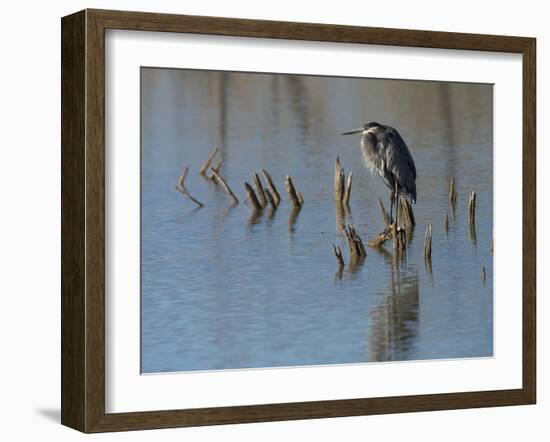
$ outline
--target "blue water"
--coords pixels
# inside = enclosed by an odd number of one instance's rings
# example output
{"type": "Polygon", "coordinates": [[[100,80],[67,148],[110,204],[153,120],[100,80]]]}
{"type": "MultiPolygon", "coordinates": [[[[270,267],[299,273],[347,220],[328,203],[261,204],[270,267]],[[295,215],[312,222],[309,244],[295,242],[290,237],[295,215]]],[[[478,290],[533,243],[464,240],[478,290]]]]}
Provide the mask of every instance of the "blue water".
{"type": "Polygon", "coordinates": [[[141,161],[141,366],[144,373],[493,356],[492,192],[492,86],[484,85],[214,72],[142,68],[141,161]],[[418,202],[414,209],[417,222],[404,260],[393,260],[391,242],[383,250],[368,248],[366,261],[359,266],[347,265],[341,272],[332,251],[332,242],[341,246],[346,262],[349,254],[338,224],[343,219],[355,226],[365,242],[383,229],[377,198],[389,205],[388,192],[378,177],[365,170],[360,160],[359,137],[341,137],[339,133],[373,120],[396,127],[408,144],[416,163],[418,202]],[[257,217],[245,202],[244,181],[252,182],[252,172],[264,168],[272,174],[283,200],[277,211],[266,210],[257,217]],[[220,170],[241,202],[234,206],[223,189],[197,173],[212,147],[220,145],[224,160],[220,170]],[[340,211],[333,198],[334,162],[337,155],[354,178],[349,212],[340,211]],[[301,212],[292,211],[282,182],[288,173],[306,200],[301,212]],[[193,196],[205,204],[201,209],[174,189],[183,167],[191,168],[185,183],[193,196]],[[423,254],[424,231],[429,223],[434,224],[431,268],[425,265],[423,254]],[[477,191],[475,239],[468,228],[467,205],[469,191],[477,191]],[[458,201],[454,215],[447,200],[450,177],[457,179],[458,201]],[[451,222],[446,234],[443,221],[447,213],[451,222]]]}

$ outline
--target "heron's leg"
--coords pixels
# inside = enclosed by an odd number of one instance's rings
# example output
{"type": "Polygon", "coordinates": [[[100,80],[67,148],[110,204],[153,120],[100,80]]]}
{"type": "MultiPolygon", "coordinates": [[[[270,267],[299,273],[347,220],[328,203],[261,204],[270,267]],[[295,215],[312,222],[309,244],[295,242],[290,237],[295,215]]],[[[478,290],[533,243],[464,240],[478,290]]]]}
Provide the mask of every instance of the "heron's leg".
{"type": "Polygon", "coordinates": [[[390,190],[390,224],[394,223],[393,222],[393,211],[395,194],[393,190],[390,190]]]}
{"type": "Polygon", "coordinates": [[[395,190],[394,194],[396,210],[395,222],[397,227],[399,227],[399,194],[397,182],[396,180],[395,186],[395,190]]]}
{"type": "Polygon", "coordinates": [[[397,190],[395,193],[396,217],[395,220],[397,228],[399,228],[399,193],[397,190]]]}

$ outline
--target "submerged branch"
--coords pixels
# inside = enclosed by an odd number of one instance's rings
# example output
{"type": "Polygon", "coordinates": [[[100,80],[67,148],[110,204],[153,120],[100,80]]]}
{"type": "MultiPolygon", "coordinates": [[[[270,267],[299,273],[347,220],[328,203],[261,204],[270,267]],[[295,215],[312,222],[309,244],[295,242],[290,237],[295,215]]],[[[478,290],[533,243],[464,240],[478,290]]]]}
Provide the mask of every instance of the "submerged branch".
{"type": "Polygon", "coordinates": [[[219,147],[215,147],[215,148],[211,150],[207,159],[200,169],[199,172],[201,175],[205,176],[206,172],[210,167],[210,165],[214,157],[217,153],[219,151],[219,147]]]}
{"type": "Polygon", "coordinates": [[[234,204],[238,204],[239,202],[238,198],[236,196],[231,189],[223,177],[213,168],[211,168],[212,175],[214,176],[230,196],[232,199],[234,204]]]}
{"type": "Polygon", "coordinates": [[[374,248],[382,246],[383,244],[392,238],[392,232],[391,227],[388,226],[380,233],[374,238],[368,241],[367,245],[374,248]]]}
{"type": "MultiPolygon", "coordinates": [[[[219,173],[221,166],[221,165],[223,161],[223,157],[219,159],[216,165],[217,166],[213,166],[212,169],[219,173]]],[[[213,182],[217,184],[218,183],[216,178],[214,174],[211,174],[211,175],[207,177],[213,181],[213,182]]]]}
{"type": "Polygon", "coordinates": [[[184,171],[182,173],[178,179],[177,185],[176,186],[176,190],[177,190],[196,204],[200,207],[204,207],[204,204],[192,196],[186,188],[185,185],[185,180],[187,176],[188,172],[188,167],[185,167],[184,171]]]}

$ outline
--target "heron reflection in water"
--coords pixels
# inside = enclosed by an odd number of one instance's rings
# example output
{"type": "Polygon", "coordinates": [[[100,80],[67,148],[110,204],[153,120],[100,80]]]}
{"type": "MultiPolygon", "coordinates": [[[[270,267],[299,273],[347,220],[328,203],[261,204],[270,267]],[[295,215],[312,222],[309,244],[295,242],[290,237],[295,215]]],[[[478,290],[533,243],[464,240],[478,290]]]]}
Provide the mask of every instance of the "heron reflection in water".
{"type": "Polygon", "coordinates": [[[403,360],[413,357],[414,343],[418,336],[419,320],[419,285],[418,274],[415,269],[411,269],[403,275],[399,276],[399,270],[392,272],[389,290],[385,291],[384,297],[374,308],[368,326],[368,360],[372,362],[403,360]]]}

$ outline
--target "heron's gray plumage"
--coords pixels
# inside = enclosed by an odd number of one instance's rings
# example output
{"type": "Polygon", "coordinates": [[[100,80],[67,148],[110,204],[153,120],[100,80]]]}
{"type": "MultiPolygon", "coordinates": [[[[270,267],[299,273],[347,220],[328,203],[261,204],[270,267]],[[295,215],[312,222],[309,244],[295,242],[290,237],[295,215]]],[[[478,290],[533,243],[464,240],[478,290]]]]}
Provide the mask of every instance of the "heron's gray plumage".
{"type": "Polygon", "coordinates": [[[374,122],[364,124],[363,127],[342,133],[341,135],[362,134],[361,145],[362,156],[366,166],[371,169],[371,173],[377,172],[390,190],[390,218],[392,218],[394,204],[398,214],[399,202],[399,195],[403,194],[412,204],[416,203],[416,170],[413,158],[406,144],[396,129],[374,122]]]}
{"type": "Polygon", "coordinates": [[[363,159],[366,165],[371,171],[379,174],[384,182],[392,191],[396,189],[403,194],[414,204],[417,196],[415,179],[417,175],[413,158],[406,144],[396,129],[389,126],[384,126],[377,123],[370,123],[365,125],[362,133],[361,148],[363,159]]]}

